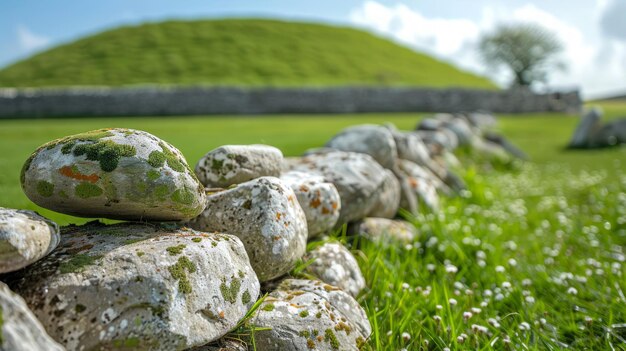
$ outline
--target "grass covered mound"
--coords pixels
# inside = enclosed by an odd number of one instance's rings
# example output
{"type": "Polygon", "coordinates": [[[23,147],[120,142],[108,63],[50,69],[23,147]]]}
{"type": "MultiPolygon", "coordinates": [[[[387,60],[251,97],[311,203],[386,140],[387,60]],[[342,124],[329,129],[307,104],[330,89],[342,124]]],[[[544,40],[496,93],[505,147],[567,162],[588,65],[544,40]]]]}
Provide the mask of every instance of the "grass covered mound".
{"type": "Polygon", "coordinates": [[[278,86],[378,84],[442,87],[449,86],[484,88],[495,88],[494,84],[488,80],[462,71],[450,65],[360,30],[316,24],[263,20],[222,20],[172,21],[117,28],[56,47],[14,64],[0,71],[0,86],[9,87],[94,86],[117,86],[155,83],[159,84],[272,85],[278,86]]]}

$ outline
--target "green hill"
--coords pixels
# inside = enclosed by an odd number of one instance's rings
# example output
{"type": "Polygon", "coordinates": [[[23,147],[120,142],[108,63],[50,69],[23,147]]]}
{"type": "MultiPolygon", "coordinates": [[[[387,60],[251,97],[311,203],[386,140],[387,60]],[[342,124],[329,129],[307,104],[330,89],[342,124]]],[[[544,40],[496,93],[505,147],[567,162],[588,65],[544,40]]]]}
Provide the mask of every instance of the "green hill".
{"type": "Polygon", "coordinates": [[[450,65],[360,30],[315,24],[251,19],[172,21],[117,28],[56,47],[14,64],[0,71],[0,87],[39,87],[81,85],[115,86],[153,83],[166,84],[272,85],[279,86],[374,84],[428,86],[441,87],[448,86],[494,88],[494,84],[486,79],[460,70],[450,65]]]}

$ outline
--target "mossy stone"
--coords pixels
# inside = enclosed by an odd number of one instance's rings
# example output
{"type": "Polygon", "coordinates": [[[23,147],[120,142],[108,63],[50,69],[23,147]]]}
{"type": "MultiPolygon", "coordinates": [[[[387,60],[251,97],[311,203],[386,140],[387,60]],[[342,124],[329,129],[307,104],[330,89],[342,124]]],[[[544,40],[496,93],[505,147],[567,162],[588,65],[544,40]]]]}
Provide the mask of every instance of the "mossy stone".
{"type": "Polygon", "coordinates": [[[45,197],[49,197],[53,195],[54,189],[54,184],[51,183],[46,181],[39,181],[37,184],[37,191],[41,196],[45,197]]]}

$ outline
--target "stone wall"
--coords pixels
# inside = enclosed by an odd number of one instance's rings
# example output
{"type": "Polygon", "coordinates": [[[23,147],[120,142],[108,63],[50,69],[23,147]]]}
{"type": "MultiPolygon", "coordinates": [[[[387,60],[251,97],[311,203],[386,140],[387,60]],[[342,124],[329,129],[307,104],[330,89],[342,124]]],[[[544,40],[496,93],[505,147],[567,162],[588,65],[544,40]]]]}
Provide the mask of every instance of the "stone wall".
{"type": "Polygon", "coordinates": [[[523,90],[492,91],[453,88],[443,89],[400,87],[344,87],[322,88],[255,88],[221,87],[141,87],[137,88],[80,88],[58,89],[0,89],[0,118],[96,116],[139,116],[172,115],[312,113],[410,112],[458,112],[479,110],[496,113],[558,112],[577,113],[581,107],[581,100],[577,91],[562,93],[538,94],[523,90]]]}

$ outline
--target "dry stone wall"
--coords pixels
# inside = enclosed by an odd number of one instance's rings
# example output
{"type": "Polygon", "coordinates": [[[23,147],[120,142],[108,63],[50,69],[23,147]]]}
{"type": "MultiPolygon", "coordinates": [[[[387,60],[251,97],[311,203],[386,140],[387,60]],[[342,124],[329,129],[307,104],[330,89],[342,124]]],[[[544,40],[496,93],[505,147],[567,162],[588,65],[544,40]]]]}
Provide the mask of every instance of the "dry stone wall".
{"type": "Polygon", "coordinates": [[[577,91],[560,93],[536,94],[526,90],[478,90],[455,88],[444,89],[401,87],[344,87],[322,88],[251,88],[229,87],[139,87],[135,88],[75,88],[53,89],[0,89],[0,118],[59,117],[86,116],[137,116],[184,115],[241,114],[322,113],[403,112],[441,112],[486,111],[494,113],[558,112],[575,113],[580,110],[582,102],[577,91]]]}
{"type": "Polygon", "coordinates": [[[193,170],[175,146],[145,132],[117,128],[87,132],[55,140],[38,148],[24,164],[21,180],[24,191],[36,204],[66,214],[125,220],[112,226],[93,221],[85,225],[61,227],[31,212],[0,208],[0,268],[0,299],[5,324],[0,324],[0,349],[101,350],[213,350],[225,345],[238,350],[247,350],[246,340],[234,342],[228,333],[249,322],[260,328],[255,334],[256,347],[263,350],[360,350],[373,331],[360,299],[368,287],[349,244],[336,241],[331,234],[345,225],[350,237],[376,242],[381,245],[407,245],[420,237],[418,229],[398,216],[400,209],[415,213],[438,210],[440,196],[452,196],[465,187],[452,168],[462,166],[453,152],[461,146],[498,160],[515,158],[518,151],[501,136],[485,133],[495,121],[492,116],[481,114],[439,114],[425,119],[412,131],[400,131],[392,126],[365,125],[349,127],[335,136],[324,147],[307,151],[304,156],[285,159],[279,150],[265,145],[229,145],[207,152],[193,170]],[[299,261],[311,264],[294,271],[299,261]]]}

